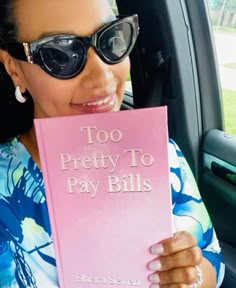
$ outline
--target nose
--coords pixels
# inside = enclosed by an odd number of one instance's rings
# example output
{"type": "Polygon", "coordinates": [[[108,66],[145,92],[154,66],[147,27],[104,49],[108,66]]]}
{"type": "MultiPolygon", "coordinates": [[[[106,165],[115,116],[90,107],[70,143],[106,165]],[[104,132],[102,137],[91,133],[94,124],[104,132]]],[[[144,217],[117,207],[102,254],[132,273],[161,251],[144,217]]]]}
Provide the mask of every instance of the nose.
{"type": "Polygon", "coordinates": [[[86,89],[99,88],[105,87],[110,83],[113,78],[114,80],[114,76],[111,69],[111,65],[109,65],[102,60],[97,54],[93,48],[91,47],[88,52],[87,58],[87,62],[82,73],[81,74],[81,83],[82,87],[86,89]]]}

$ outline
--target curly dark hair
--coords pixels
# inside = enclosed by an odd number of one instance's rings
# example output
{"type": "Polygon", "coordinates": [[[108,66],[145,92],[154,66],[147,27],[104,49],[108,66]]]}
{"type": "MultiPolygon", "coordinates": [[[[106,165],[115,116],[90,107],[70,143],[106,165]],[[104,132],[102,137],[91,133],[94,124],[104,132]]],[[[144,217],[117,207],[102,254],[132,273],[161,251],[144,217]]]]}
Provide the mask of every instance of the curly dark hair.
{"type": "MultiPolygon", "coordinates": [[[[33,102],[31,97],[27,91],[27,99],[26,103],[22,104],[17,101],[14,96],[15,92],[15,88],[13,83],[6,71],[4,66],[0,61],[0,141],[1,143],[6,141],[12,137],[17,136],[25,132],[31,128],[33,124],[33,102]]],[[[7,51],[8,43],[17,41],[17,29],[16,20],[14,16],[14,0],[0,0],[0,48],[7,51]]]]}

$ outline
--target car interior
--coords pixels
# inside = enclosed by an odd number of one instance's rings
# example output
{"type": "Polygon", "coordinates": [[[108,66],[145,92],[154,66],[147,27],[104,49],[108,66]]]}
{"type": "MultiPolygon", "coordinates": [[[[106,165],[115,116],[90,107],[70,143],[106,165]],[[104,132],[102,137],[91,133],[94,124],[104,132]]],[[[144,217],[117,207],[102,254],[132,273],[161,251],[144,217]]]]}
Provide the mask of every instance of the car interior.
{"type": "Polygon", "coordinates": [[[126,91],[122,109],[134,109],[164,105],[168,106],[168,116],[169,136],[177,142],[188,162],[197,181],[202,196],[210,214],[220,242],[226,266],[226,274],[222,287],[227,288],[236,287],[236,231],[233,224],[236,207],[236,139],[234,135],[229,134],[224,131],[224,125],[221,89],[215,47],[209,13],[209,8],[206,0],[144,0],[116,0],[119,13],[125,15],[138,14],[140,30],[136,45],[131,55],[131,74],[132,92],[126,91]]]}

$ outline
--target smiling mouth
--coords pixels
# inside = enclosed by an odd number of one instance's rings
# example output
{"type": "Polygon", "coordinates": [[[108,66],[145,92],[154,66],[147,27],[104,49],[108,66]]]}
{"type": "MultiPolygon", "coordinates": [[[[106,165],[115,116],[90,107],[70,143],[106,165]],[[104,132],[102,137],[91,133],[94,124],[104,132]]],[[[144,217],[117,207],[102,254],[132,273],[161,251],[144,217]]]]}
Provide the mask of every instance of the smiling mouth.
{"type": "Polygon", "coordinates": [[[108,103],[110,105],[114,105],[115,99],[113,96],[111,99],[111,96],[107,96],[107,97],[101,100],[90,102],[81,104],[83,105],[81,106],[100,106],[104,105],[108,103]]]}
{"type": "Polygon", "coordinates": [[[79,109],[80,112],[83,113],[95,113],[108,112],[113,110],[116,104],[116,94],[111,94],[105,97],[101,98],[100,98],[94,101],[82,103],[77,105],[76,104],[72,105],[74,108],[79,109]]]}

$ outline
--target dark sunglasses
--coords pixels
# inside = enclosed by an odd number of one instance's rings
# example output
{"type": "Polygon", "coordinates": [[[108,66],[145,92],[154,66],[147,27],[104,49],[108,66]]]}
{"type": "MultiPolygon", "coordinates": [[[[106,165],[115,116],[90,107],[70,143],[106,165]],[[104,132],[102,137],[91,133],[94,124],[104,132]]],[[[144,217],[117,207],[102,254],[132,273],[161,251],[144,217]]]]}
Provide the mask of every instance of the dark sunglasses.
{"type": "Polygon", "coordinates": [[[74,77],[82,71],[86,63],[88,51],[89,47],[93,46],[97,54],[106,64],[115,64],[120,62],[129,55],[135,43],[139,31],[137,14],[131,16],[116,16],[117,19],[99,29],[92,35],[86,37],[82,37],[73,35],[56,35],[47,37],[28,43],[23,42],[23,43],[16,42],[8,44],[8,52],[16,59],[39,65],[45,72],[54,77],[61,79],[69,79],[74,77]]]}

